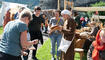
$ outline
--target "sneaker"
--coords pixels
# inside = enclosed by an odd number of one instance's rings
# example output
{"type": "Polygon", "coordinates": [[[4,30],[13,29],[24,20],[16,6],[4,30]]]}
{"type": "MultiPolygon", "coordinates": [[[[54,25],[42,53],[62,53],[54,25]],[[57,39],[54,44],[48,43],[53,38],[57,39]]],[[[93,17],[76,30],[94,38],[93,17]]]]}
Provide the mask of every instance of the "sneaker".
{"type": "Polygon", "coordinates": [[[58,57],[56,60],[60,60],[58,57]]]}
{"type": "Polygon", "coordinates": [[[60,59],[55,59],[58,60],[60,59]]]}
{"type": "Polygon", "coordinates": [[[32,59],[34,60],[39,60],[36,58],[36,57],[32,59]]]}
{"type": "Polygon", "coordinates": [[[51,60],[56,60],[53,56],[51,60]]]}
{"type": "Polygon", "coordinates": [[[43,32],[43,33],[48,34],[47,32],[43,32]]]}
{"type": "Polygon", "coordinates": [[[60,60],[58,56],[56,59],[56,60],[60,60]]]}

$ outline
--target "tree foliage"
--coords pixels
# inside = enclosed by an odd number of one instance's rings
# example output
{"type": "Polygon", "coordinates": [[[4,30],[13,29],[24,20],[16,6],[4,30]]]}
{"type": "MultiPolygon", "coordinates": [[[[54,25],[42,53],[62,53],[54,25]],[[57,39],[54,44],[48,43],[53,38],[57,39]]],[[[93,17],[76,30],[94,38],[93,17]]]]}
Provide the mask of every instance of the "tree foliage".
{"type": "MultiPolygon", "coordinates": [[[[101,1],[99,2],[98,2],[94,4],[90,5],[93,7],[105,7],[105,2],[101,1]]],[[[99,15],[105,15],[105,11],[99,11],[99,15]]]]}
{"type": "MultiPolygon", "coordinates": [[[[90,5],[93,7],[105,7],[105,2],[101,1],[99,2],[98,2],[94,4],[90,5]]],[[[99,15],[104,16],[105,16],[105,11],[99,11],[99,15]]],[[[102,21],[104,24],[105,20],[105,19],[100,21],[102,21]]]]}
{"type": "Polygon", "coordinates": [[[101,1],[94,4],[91,4],[92,7],[100,7],[105,6],[105,2],[101,1]]]}

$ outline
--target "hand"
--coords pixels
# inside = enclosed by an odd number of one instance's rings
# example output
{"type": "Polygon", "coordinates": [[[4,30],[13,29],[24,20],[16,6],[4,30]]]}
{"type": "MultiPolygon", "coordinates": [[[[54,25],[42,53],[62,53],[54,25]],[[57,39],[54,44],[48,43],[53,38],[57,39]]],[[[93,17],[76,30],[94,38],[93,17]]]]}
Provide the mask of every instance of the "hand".
{"type": "Polygon", "coordinates": [[[33,44],[38,44],[39,40],[33,40],[33,44]]]}
{"type": "Polygon", "coordinates": [[[33,46],[32,45],[31,47],[27,49],[31,50],[35,50],[37,49],[33,46]]]}
{"type": "Polygon", "coordinates": [[[23,56],[27,56],[28,54],[28,53],[23,51],[22,54],[23,56]]]}
{"type": "Polygon", "coordinates": [[[23,51],[27,50],[27,47],[23,47],[22,49],[23,51]]]}
{"type": "Polygon", "coordinates": [[[57,29],[57,30],[61,30],[60,31],[64,28],[62,26],[58,26],[57,29]]]}
{"type": "Polygon", "coordinates": [[[57,28],[59,26],[57,25],[54,26],[50,28],[51,30],[57,28]]]}

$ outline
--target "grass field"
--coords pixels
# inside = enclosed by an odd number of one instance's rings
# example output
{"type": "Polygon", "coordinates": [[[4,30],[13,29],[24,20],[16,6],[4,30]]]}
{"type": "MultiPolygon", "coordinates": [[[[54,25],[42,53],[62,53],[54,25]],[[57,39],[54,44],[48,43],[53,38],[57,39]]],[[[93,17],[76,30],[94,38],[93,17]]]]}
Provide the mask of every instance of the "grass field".
{"type": "MultiPolygon", "coordinates": [[[[40,47],[37,52],[37,58],[40,60],[51,60],[51,53],[50,55],[51,48],[50,39],[49,39],[45,41],[43,45],[43,46],[40,47]]],[[[77,52],[75,55],[75,60],[80,60],[80,56],[77,52]]],[[[84,57],[83,60],[86,60],[86,57],[84,57]]]]}
{"type": "Polygon", "coordinates": [[[4,27],[0,26],[0,34],[4,33],[3,32],[3,28],[4,27]]]}

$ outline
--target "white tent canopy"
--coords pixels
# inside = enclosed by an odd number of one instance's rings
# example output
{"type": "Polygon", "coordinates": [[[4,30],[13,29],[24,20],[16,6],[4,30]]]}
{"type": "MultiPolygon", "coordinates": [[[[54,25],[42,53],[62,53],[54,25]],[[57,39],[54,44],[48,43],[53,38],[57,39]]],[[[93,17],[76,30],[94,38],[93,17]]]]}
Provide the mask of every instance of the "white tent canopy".
{"type": "MultiPolygon", "coordinates": [[[[7,2],[2,2],[2,5],[0,11],[0,26],[4,25],[2,24],[4,19],[3,18],[5,15],[7,9],[9,8],[12,9],[10,10],[15,9],[15,12],[19,11],[15,8],[23,7],[27,7],[27,5],[15,3],[7,2]]],[[[13,12],[14,12],[14,11],[13,10],[13,12]]]]}

